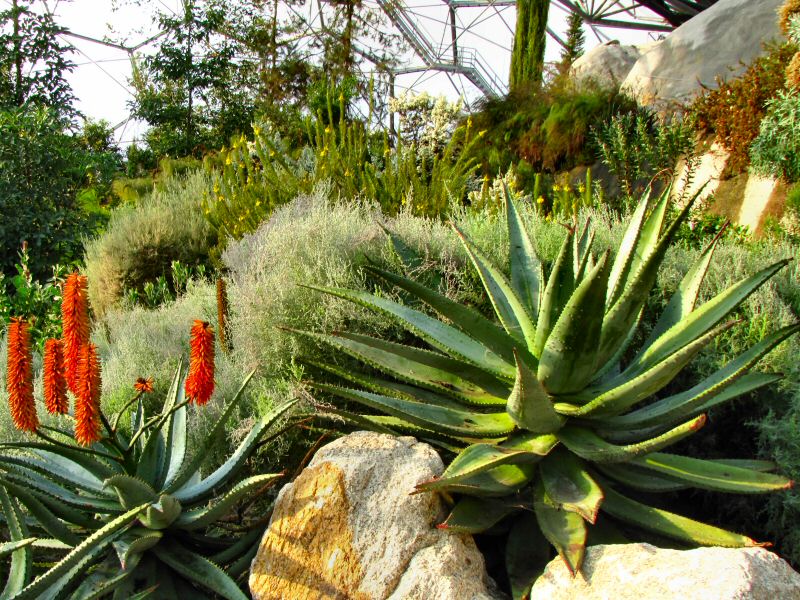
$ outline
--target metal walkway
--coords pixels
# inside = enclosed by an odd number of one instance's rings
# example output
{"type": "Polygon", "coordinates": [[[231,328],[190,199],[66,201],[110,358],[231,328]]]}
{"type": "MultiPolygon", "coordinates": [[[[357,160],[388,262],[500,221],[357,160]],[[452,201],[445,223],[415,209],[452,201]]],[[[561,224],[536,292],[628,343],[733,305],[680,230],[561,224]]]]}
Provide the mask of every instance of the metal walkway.
{"type": "MultiPolygon", "coordinates": [[[[504,95],[508,91],[504,79],[489,67],[480,54],[475,49],[459,45],[459,38],[464,29],[457,24],[456,10],[460,8],[492,8],[496,12],[499,7],[515,6],[516,0],[441,0],[448,11],[446,26],[450,29],[451,43],[447,45],[435,44],[428,33],[420,25],[413,9],[408,7],[403,0],[376,0],[379,6],[412,49],[422,65],[393,69],[395,76],[426,71],[435,71],[461,75],[474,85],[484,96],[490,98],[504,95]]],[[[635,29],[656,32],[668,32],[712,5],[718,0],[550,0],[564,10],[580,14],[587,26],[600,38],[609,38],[601,32],[607,28],[635,29]]],[[[548,28],[548,32],[555,41],[563,45],[563,41],[557,33],[548,28]]]]}

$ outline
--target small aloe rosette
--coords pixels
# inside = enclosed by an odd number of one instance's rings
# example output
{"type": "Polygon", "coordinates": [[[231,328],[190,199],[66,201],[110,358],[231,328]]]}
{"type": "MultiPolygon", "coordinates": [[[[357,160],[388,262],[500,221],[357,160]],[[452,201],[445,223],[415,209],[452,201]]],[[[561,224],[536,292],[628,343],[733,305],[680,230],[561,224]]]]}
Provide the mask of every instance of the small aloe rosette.
{"type": "MultiPolygon", "coordinates": [[[[705,460],[668,452],[669,447],[703,428],[708,410],[781,379],[779,374],[750,371],[761,358],[800,328],[798,323],[778,329],[712,374],[677,394],[663,391],[701,350],[736,323],[727,318],[741,303],[789,262],[782,259],[699,304],[701,286],[718,242],[714,240],[687,273],[643,343],[633,348],[642,314],[671,241],[690,209],[691,202],[669,223],[669,189],[656,198],[645,194],[632,215],[617,252],[592,253],[594,235],[590,224],[569,230],[547,278],[515,201],[506,193],[505,208],[510,276],[494,265],[472,241],[454,226],[495,310],[496,321],[409,277],[369,265],[368,273],[398,288],[404,298],[431,310],[425,311],[368,292],[311,286],[319,291],[360,304],[395,321],[425,344],[401,344],[362,334],[298,332],[356,358],[372,369],[362,373],[331,363],[314,365],[350,384],[311,383],[319,391],[348,401],[328,410],[360,426],[393,434],[410,434],[436,444],[455,455],[440,478],[419,484],[418,491],[440,492],[456,501],[441,527],[463,532],[509,531],[506,554],[508,575],[515,598],[523,598],[555,548],[573,573],[581,567],[590,526],[594,540],[623,540],[631,529],[690,545],[754,546],[755,540],[648,505],[639,493],[669,492],[692,487],[735,493],[759,493],[787,489],[793,482],[772,472],[774,463],[754,460],[705,460]],[[355,414],[351,407],[360,404],[373,410],[372,414],[355,414]]],[[[408,268],[414,260],[406,243],[389,235],[401,261],[408,268]]]]}

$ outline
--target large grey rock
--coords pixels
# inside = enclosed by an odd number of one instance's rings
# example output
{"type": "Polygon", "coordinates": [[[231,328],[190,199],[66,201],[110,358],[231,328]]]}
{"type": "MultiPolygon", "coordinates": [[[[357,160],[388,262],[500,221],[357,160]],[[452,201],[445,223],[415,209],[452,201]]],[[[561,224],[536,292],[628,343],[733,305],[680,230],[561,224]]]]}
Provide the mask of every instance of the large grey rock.
{"type": "Polygon", "coordinates": [[[589,547],[581,571],[574,579],[569,573],[562,560],[557,559],[549,563],[543,575],[535,582],[530,597],[536,600],[789,600],[800,600],[800,576],[784,561],[774,554],[762,548],[735,549],[714,547],[682,551],[657,548],[648,544],[625,544],[589,547]]]}
{"type": "Polygon", "coordinates": [[[784,0],[719,0],[718,2],[678,28],[640,57],[623,82],[621,89],[642,103],[661,111],[678,102],[688,101],[700,92],[703,85],[715,87],[716,76],[726,79],[741,73],[744,69],[742,63],[749,63],[763,52],[763,44],[780,36],[777,20],[777,10],[784,0]]]}
{"type": "Polygon", "coordinates": [[[383,599],[491,600],[497,596],[485,571],[483,559],[471,538],[433,528],[446,515],[441,500],[434,494],[411,494],[418,483],[441,474],[444,465],[432,447],[412,439],[357,431],[322,448],[298,478],[280,491],[272,518],[251,568],[249,583],[254,599],[325,598],[364,600],[383,599]]]}
{"type": "Polygon", "coordinates": [[[642,48],[631,45],[622,45],[617,41],[611,41],[592,48],[576,60],[570,68],[570,78],[579,85],[588,84],[594,84],[605,88],[618,89],[642,54],[642,48]]]}

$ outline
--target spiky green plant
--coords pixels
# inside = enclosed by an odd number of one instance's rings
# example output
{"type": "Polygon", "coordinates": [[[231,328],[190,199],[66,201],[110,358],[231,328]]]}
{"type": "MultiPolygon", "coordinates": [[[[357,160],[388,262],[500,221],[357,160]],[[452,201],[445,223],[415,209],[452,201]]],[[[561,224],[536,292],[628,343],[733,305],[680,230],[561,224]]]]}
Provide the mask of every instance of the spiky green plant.
{"type": "Polygon", "coordinates": [[[495,309],[499,324],[470,307],[458,303],[409,278],[372,266],[367,271],[402,290],[403,296],[428,305],[441,319],[381,296],[353,290],[315,287],[320,291],[357,303],[394,319],[433,349],[395,343],[364,335],[302,332],[390,375],[391,379],[356,373],[328,364],[316,365],[366,389],[314,383],[316,389],[389,415],[359,415],[337,407],[333,411],[353,422],[380,431],[415,435],[449,449],[456,455],[440,478],[420,484],[417,489],[460,496],[441,527],[472,533],[488,530],[506,518],[516,518],[507,540],[507,568],[515,598],[523,597],[555,547],[573,573],[580,569],[589,530],[601,511],[607,515],[592,532],[603,531],[607,540],[612,523],[625,524],[691,545],[754,546],[755,540],[635,501],[623,489],[659,492],[693,487],[736,493],[754,493],[785,489],[793,482],[770,472],[773,463],[751,460],[703,460],[662,451],[703,427],[709,409],[780,379],[779,374],[748,372],[765,354],[800,328],[800,323],[782,327],[694,386],[676,393],[664,393],[665,388],[700,351],[736,322],[724,319],[789,261],[781,259],[698,306],[699,291],[717,243],[713,242],[689,270],[644,343],[632,349],[642,313],[668,247],[692,202],[668,223],[669,190],[658,198],[644,197],[635,209],[615,257],[608,251],[597,257],[592,253],[593,235],[589,222],[580,233],[570,229],[547,279],[514,201],[506,193],[505,212],[509,243],[510,278],[490,262],[481,250],[455,227],[495,309]]]}
{"type": "Polygon", "coordinates": [[[161,413],[147,416],[140,392],[106,427],[109,435],[88,449],[75,445],[69,432],[51,429],[43,442],[7,443],[0,446],[0,503],[13,545],[0,544],[0,554],[12,552],[9,580],[1,597],[5,600],[72,598],[139,598],[153,591],[156,598],[207,598],[214,594],[230,600],[247,600],[235,579],[249,567],[264,526],[255,527],[235,536],[218,527],[220,519],[273,483],[280,475],[255,475],[238,481],[235,476],[269,429],[292,404],[287,404],[260,418],[226,462],[203,479],[199,470],[206,457],[205,450],[224,430],[224,425],[234,410],[252,374],[248,376],[195,453],[187,448],[187,405],[179,367],[161,413]],[[53,538],[44,544],[57,560],[42,572],[32,561],[32,530],[53,538]],[[135,403],[130,436],[119,430],[120,419],[135,403]]]}

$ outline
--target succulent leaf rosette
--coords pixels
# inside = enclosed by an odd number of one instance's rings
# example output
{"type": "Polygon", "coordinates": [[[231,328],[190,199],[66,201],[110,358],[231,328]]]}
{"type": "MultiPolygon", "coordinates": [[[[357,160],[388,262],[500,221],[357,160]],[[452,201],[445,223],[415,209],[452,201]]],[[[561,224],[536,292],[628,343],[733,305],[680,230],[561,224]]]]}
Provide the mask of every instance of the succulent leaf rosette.
{"type": "MultiPolygon", "coordinates": [[[[331,411],[363,427],[432,441],[455,455],[440,478],[419,484],[418,491],[439,492],[457,499],[441,527],[475,534],[512,521],[506,550],[507,570],[515,598],[523,598],[555,548],[573,573],[580,569],[590,530],[594,540],[621,540],[621,532],[630,526],[689,545],[757,546],[751,538],[656,508],[632,498],[637,491],[664,492],[693,487],[733,493],[761,493],[789,488],[793,482],[772,472],[774,463],[754,460],[704,460],[667,452],[670,446],[701,429],[711,408],[779,380],[781,375],[750,371],[765,354],[800,329],[800,323],[781,327],[711,375],[679,393],[662,392],[699,352],[736,323],[727,318],[741,303],[789,262],[782,259],[699,304],[699,292],[718,240],[712,242],[686,274],[644,343],[632,348],[642,314],[671,240],[690,210],[691,201],[671,223],[667,218],[670,190],[655,198],[646,193],[631,216],[617,252],[594,255],[591,224],[568,232],[547,278],[514,200],[506,192],[505,217],[509,242],[508,275],[491,262],[473,242],[454,226],[482,282],[496,316],[496,321],[408,277],[370,265],[367,272],[402,290],[405,297],[428,305],[440,318],[389,299],[361,291],[316,287],[319,291],[360,304],[395,321],[427,345],[405,345],[362,334],[300,332],[359,360],[388,377],[361,374],[329,364],[315,365],[348,381],[348,385],[312,384],[318,391],[369,407],[374,414],[357,414],[340,407],[331,411]]],[[[402,260],[409,250],[401,240],[391,239],[402,260]]]]}
{"type": "MultiPolygon", "coordinates": [[[[99,402],[90,403],[99,431],[87,440],[81,432],[80,395],[76,400],[74,432],[46,426],[27,418],[25,429],[37,435],[39,440],[0,444],[0,514],[11,539],[0,545],[0,557],[10,555],[10,568],[0,597],[4,600],[165,598],[174,599],[222,597],[231,600],[247,600],[236,580],[247,571],[263,531],[263,525],[229,530],[219,523],[237,508],[271,486],[281,475],[265,474],[241,478],[241,468],[269,430],[294,405],[292,401],[257,419],[251,430],[223,464],[203,477],[201,473],[207,449],[223,434],[225,423],[235,412],[252,372],[226,406],[195,452],[190,449],[187,436],[188,404],[203,405],[214,386],[207,356],[199,351],[193,353],[188,375],[178,368],[160,413],[147,414],[142,396],[153,392],[152,380],[140,379],[135,385],[136,395],[109,422],[100,411],[99,402]],[[120,428],[120,421],[133,408],[129,433],[120,428]],[[36,547],[47,551],[47,561],[32,562],[36,547]]],[[[207,323],[197,321],[192,335],[213,339],[207,323]]],[[[31,399],[20,392],[12,401],[35,412],[31,399]]],[[[27,372],[22,368],[14,391],[33,389],[23,381],[27,372]]],[[[207,351],[208,340],[192,344],[207,351]]],[[[85,377],[75,379],[81,387],[85,377]]],[[[98,371],[90,380],[100,380],[98,371]]]]}

